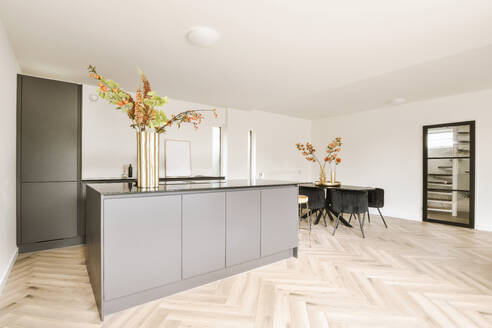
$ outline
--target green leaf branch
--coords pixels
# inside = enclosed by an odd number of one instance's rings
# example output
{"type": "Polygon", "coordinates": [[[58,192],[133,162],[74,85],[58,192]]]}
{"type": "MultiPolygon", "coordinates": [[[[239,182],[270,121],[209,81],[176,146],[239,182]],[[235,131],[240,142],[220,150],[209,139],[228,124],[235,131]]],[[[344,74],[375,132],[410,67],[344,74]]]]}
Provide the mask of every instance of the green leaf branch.
{"type": "Polygon", "coordinates": [[[178,128],[183,124],[191,124],[197,129],[203,120],[203,112],[212,112],[217,119],[217,114],[215,109],[197,110],[187,110],[178,114],[174,115],[169,119],[165,112],[155,107],[161,107],[169,103],[168,97],[161,97],[155,92],[151,90],[150,83],[140,69],[138,69],[141,80],[141,85],[133,98],[130,93],[120,88],[119,84],[111,79],[107,79],[98,73],[95,66],[89,65],[88,69],[90,77],[99,81],[99,86],[98,93],[101,98],[106,100],[110,103],[117,106],[116,109],[122,111],[127,114],[131,122],[130,126],[140,131],[151,129],[158,133],[165,133],[167,129],[176,124],[178,128]]]}

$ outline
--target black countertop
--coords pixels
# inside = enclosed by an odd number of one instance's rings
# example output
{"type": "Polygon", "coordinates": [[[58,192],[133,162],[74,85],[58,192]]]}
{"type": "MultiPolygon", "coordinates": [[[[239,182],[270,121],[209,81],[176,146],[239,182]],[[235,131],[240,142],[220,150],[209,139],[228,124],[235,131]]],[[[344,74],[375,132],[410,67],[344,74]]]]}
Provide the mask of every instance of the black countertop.
{"type": "Polygon", "coordinates": [[[226,180],[224,181],[216,181],[212,182],[208,181],[175,181],[161,182],[158,189],[141,189],[137,188],[134,182],[122,183],[98,183],[88,184],[88,186],[104,196],[152,193],[179,192],[215,190],[237,188],[246,188],[297,185],[303,182],[270,180],[226,180]]]}
{"type": "Polygon", "coordinates": [[[342,184],[338,186],[329,186],[317,185],[313,183],[302,183],[298,185],[301,187],[315,188],[322,189],[332,189],[341,190],[362,191],[370,191],[376,189],[375,187],[356,186],[350,185],[346,185],[342,184]]]}
{"type": "MultiPolygon", "coordinates": [[[[223,176],[212,176],[196,175],[194,176],[186,176],[180,177],[176,176],[170,177],[163,177],[159,178],[159,181],[194,181],[223,180],[226,178],[223,176]]],[[[129,178],[117,177],[103,177],[101,178],[96,178],[82,179],[82,183],[105,183],[110,182],[108,183],[127,182],[135,182],[137,178],[133,177],[129,178]]]]}

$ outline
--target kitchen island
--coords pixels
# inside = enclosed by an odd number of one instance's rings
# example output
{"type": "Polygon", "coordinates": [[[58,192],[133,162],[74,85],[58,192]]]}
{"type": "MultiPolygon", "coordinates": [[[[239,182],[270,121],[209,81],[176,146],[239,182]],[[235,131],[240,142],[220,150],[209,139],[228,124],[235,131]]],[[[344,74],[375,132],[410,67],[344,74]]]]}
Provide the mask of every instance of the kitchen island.
{"type": "Polygon", "coordinates": [[[87,268],[101,319],[106,315],[165,296],[297,255],[298,228],[297,215],[298,182],[258,180],[229,180],[210,182],[168,182],[161,184],[157,190],[140,190],[131,183],[91,184],[87,185],[87,241],[88,247],[87,268]]]}

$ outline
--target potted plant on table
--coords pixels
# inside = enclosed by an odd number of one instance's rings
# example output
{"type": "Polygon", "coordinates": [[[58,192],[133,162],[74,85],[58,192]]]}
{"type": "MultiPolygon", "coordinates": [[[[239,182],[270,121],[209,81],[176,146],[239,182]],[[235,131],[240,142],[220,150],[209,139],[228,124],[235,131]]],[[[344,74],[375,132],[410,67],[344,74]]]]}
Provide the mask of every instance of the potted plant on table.
{"type": "Polygon", "coordinates": [[[119,84],[112,80],[105,78],[97,72],[95,66],[91,65],[88,68],[90,77],[99,81],[99,87],[98,94],[102,98],[117,106],[116,109],[126,113],[131,122],[130,126],[136,130],[137,138],[137,186],[140,188],[157,188],[159,184],[159,135],[166,132],[167,129],[175,125],[179,128],[183,124],[191,124],[197,129],[199,125],[204,119],[203,112],[213,112],[214,116],[217,117],[216,109],[204,110],[187,110],[177,114],[168,118],[164,111],[155,108],[163,106],[169,102],[168,97],[161,97],[151,90],[150,83],[140,69],[139,70],[141,85],[135,94],[135,98],[128,92],[120,88],[119,84]]]}
{"type": "Polygon", "coordinates": [[[330,142],[326,148],[327,155],[321,161],[316,155],[316,150],[311,143],[307,142],[306,144],[298,143],[297,142],[296,147],[308,161],[318,163],[320,170],[320,178],[316,183],[320,185],[324,185],[333,186],[340,185],[340,182],[336,182],[336,171],[335,166],[341,163],[341,159],[339,155],[342,146],[341,137],[337,137],[331,142],[330,142]],[[330,164],[330,181],[327,181],[326,178],[325,168],[327,163],[330,164]]]}

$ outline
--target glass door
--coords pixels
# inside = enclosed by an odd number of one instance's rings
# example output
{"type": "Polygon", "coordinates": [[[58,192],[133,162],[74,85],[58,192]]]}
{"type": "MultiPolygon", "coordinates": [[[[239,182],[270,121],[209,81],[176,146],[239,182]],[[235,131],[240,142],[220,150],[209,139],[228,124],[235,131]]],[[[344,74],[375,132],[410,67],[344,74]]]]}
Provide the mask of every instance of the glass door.
{"type": "Polygon", "coordinates": [[[423,149],[423,220],[427,221],[474,228],[474,198],[475,134],[475,121],[424,126],[423,131],[424,140],[423,149]]]}

